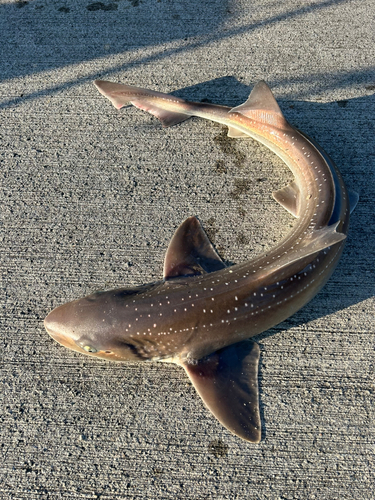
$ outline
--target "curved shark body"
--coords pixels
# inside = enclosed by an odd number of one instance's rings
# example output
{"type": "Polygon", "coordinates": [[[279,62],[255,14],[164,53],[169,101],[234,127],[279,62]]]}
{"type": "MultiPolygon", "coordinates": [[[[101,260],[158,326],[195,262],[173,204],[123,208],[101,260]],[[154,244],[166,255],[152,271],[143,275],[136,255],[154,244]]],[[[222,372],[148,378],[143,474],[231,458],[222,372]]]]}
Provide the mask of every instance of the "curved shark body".
{"type": "Polygon", "coordinates": [[[163,281],[137,287],[100,292],[56,308],[45,318],[45,326],[49,334],[61,344],[82,353],[114,361],[170,361],[183,366],[206,405],[225,427],[238,436],[253,443],[261,440],[261,425],[259,412],[258,377],[259,346],[247,339],[264,331],[286,319],[314,297],[331,275],[342,253],[348,228],[350,208],[349,196],[339,172],[330,158],[317,144],[287,122],[267,85],[262,81],[255,86],[247,102],[234,109],[209,104],[188,102],[176,97],[130,86],[96,80],[95,85],[118,109],[130,103],[157,116],[165,126],[173,125],[195,115],[227,125],[231,137],[252,137],[268,147],[284,160],[294,175],[294,182],[273,194],[275,199],[297,218],[297,222],[285,239],[265,254],[245,263],[226,267],[214,249],[196,218],[190,217],[176,230],[165,257],[163,281]]]}

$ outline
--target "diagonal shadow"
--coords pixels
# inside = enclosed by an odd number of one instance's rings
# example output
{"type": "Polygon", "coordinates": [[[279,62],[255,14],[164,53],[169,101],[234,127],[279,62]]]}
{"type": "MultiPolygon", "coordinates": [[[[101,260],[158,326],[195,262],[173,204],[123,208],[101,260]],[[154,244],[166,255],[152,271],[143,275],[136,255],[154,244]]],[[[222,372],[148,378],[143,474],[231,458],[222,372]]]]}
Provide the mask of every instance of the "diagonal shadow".
{"type": "MultiPolygon", "coordinates": [[[[21,96],[14,96],[9,99],[3,99],[0,107],[5,108],[13,106],[20,102],[55,93],[75,85],[79,85],[97,78],[128,70],[137,65],[150,63],[163,60],[177,54],[191,51],[217,41],[231,38],[285,21],[291,20],[313,12],[349,2],[351,0],[327,0],[316,4],[304,6],[241,26],[230,28],[225,27],[230,16],[229,1],[214,0],[208,4],[200,2],[191,2],[184,4],[183,9],[172,8],[161,3],[146,13],[144,8],[147,2],[130,1],[129,10],[118,11],[120,4],[115,2],[109,3],[95,2],[103,7],[95,8],[90,0],[75,2],[74,7],[59,7],[52,1],[42,6],[37,1],[0,5],[0,31],[6,42],[2,49],[2,59],[6,62],[1,77],[5,80],[65,67],[85,61],[93,61],[116,54],[121,54],[125,57],[140,48],[152,50],[151,54],[142,55],[122,64],[106,64],[107,68],[103,71],[93,71],[69,81],[60,82],[52,85],[44,85],[42,89],[32,92],[23,91],[21,96]],[[74,15],[73,22],[61,21],[61,15],[74,15]],[[47,12],[48,16],[42,16],[41,12],[47,12]],[[134,26],[143,28],[135,31],[134,26]],[[140,21],[144,20],[145,27],[140,21]],[[171,43],[171,47],[164,46],[171,43]]],[[[347,86],[351,78],[346,72],[333,81],[324,80],[327,88],[347,86]]],[[[374,71],[374,67],[361,71],[363,83],[370,82],[374,71]]]]}

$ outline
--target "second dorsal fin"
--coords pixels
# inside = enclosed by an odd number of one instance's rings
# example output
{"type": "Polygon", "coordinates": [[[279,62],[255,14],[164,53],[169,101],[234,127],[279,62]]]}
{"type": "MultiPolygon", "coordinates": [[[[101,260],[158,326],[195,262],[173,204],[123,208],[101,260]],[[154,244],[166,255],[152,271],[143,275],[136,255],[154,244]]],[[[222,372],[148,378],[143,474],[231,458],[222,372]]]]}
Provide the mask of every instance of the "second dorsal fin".
{"type": "Polygon", "coordinates": [[[300,199],[299,201],[300,196],[299,189],[297,183],[294,181],[288,185],[283,188],[273,192],[272,194],[274,199],[287,210],[295,217],[299,217],[299,207],[300,199]]]}
{"type": "Polygon", "coordinates": [[[261,122],[268,123],[281,128],[287,124],[287,122],[272,92],[268,86],[264,81],[259,81],[254,87],[247,101],[239,106],[232,109],[231,112],[240,113],[250,118],[261,122]]]}

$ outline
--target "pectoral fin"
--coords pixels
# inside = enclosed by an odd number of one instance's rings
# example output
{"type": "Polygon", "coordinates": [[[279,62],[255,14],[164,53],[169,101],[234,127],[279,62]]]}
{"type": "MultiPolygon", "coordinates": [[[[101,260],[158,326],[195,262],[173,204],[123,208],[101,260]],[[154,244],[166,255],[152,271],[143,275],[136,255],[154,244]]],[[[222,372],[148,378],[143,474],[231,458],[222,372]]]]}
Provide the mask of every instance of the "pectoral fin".
{"type": "Polygon", "coordinates": [[[337,224],[329,226],[326,226],[318,230],[314,230],[309,236],[307,236],[303,244],[296,246],[290,251],[286,253],[268,266],[265,265],[263,277],[277,271],[284,269],[298,261],[300,261],[338,243],[342,242],[346,238],[345,234],[336,231],[337,224]]]}
{"type": "Polygon", "coordinates": [[[190,379],[207,407],[224,426],[234,434],[243,439],[255,443],[259,443],[261,439],[261,426],[259,408],[258,379],[258,365],[260,353],[258,344],[248,341],[243,341],[217,351],[193,364],[184,363],[183,365],[190,379]]]}

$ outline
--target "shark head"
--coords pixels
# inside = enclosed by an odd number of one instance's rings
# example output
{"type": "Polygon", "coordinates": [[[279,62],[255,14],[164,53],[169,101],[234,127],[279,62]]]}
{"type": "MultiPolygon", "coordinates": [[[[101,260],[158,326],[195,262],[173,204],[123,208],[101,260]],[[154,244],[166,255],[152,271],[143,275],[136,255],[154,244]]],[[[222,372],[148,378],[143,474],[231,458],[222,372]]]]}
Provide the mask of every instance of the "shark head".
{"type": "MultiPolygon", "coordinates": [[[[89,296],[61,305],[48,314],[44,321],[44,326],[51,337],[60,344],[68,348],[84,354],[113,361],[126,361],[139,360],[136,346],[125,333],[122,322],[116,314],[116,306],[119,300],[123,300],[122,305],[126,305],[126,301],[132,301],[131,297],[139,291],[136,289],[122,289],[121,291],[97,292],[89,296]]],[[[127,321],[131,321],[131,316],[123,318],[127,321]]]]}
{"type": "MultiPolygon", "coordinates": [[[[179,326],[182,317],[177,317],[168,297],[169,284],[182,277],[190,276],[199,276],[225,267],[196,218],[191,216],[177,230],[169,245],[164,264],[164,281],[147,284],[136,287],[98,292],[55,308],[45,319],[44,324],[49,335],[61,345],[81,353],[109,360],[122,361],[164,359],[174,355],[179,348],[177,343],[170,340],[170,332],[178,332],[187,325],[179,326]]],[[[184,294],[184,284],[176,287],[184,294]]]]}

